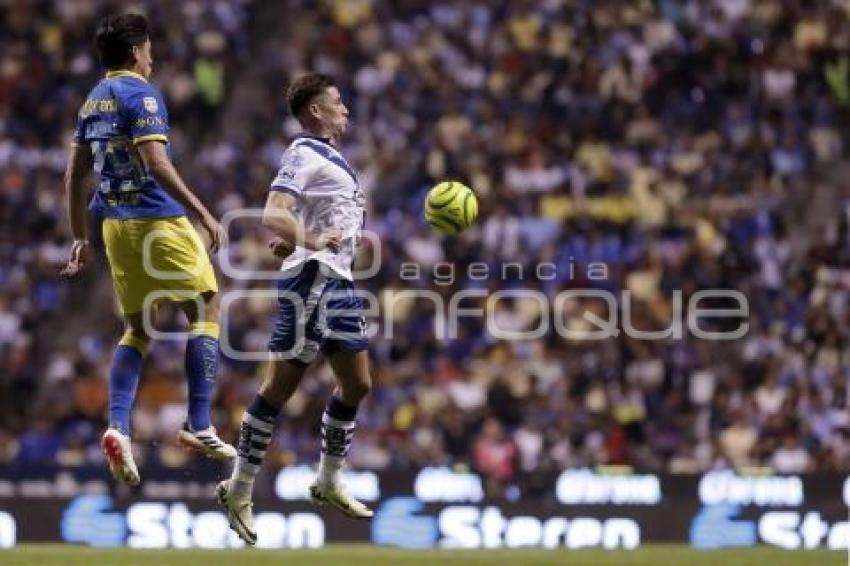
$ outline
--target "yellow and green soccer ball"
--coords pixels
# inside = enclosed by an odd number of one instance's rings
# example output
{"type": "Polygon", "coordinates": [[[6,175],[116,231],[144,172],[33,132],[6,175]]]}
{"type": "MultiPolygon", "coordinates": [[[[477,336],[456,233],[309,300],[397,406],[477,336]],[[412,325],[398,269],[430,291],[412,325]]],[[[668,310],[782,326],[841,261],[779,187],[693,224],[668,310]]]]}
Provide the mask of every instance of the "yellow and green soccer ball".
{"type": "Polygon", "coordinates": [[[425,203],[424,217],[427,223],[444,235],[453,235],[461,232],[475,222],[478,215],[478,201],[472,190],[464,184],[457,181],[444,181],[434,186],[428,193],[425,203]]]}

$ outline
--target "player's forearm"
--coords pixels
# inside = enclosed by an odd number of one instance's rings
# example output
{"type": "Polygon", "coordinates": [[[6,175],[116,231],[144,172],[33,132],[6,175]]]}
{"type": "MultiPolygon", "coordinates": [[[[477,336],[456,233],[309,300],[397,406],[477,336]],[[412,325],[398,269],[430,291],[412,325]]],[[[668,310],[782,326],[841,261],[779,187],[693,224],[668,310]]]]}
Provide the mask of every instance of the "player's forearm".
{"type": "Polygon", "coordinates": [[[75,182],[66,180],[66,186],[67,200],[71,230],[74,239],[83,240],[88,239],[87,228],[85,194],[82,185],[79,181],[75,182]]]}
{"type": "Polygon", "coordinates": [[[87,172],[86,155],[75,147],[71,153],[64,177],[64,186],[72,235],[75,239],[82,240],[87,239],[86,194],[84,183],[87,172]]]}
{"type": "Polygon", "coordinates": [[[307,232],[302,220],[292,211],[296,205],[296,200],[294,195],[284,192],[272,190],[269,195],[266,205],[263,212],[262,224],[275,235],[288,244],[300,246],[313,250],[318,250],[323,248],[328,244],[322,239],[324,235],[307,232]]]}
{"type": "Polygon", "coordinates": [[[167,192],[188,210],[202,217],[209,214],[208,210],[192,191],[187,187],[174,167],[169,161],[159,161],[151,164],[148,168],[149,173],[167,192]]]}
{"type": "Polygon", "coordinates": [[[297,245],[304,245],[305,229],[303,224],[290,210],[282,209],[269,210],[268,208],[264,210],[262,221],[263,226],[277,236],[289,243],[297,245]]]}

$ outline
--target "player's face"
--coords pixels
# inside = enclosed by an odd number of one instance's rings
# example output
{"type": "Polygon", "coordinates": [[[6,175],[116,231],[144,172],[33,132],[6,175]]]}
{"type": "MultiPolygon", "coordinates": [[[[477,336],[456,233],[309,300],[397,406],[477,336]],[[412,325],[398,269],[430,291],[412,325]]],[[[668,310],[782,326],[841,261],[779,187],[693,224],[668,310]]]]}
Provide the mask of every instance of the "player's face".
{"type": "Polygon", "coordinates": [[[338,139],[344,134],[347,128],[349,112],[342,100],[340,93],[336,87],[330,87],[318,98],[321,115],[320,118],[326,128],[332,133],[332,137],[338,139]]]}
{"type": "Polygon", "coordinates": [[[151,43],[148,38],[142,45],[133,47],[133,54],[135,55],[136,61],[135,67],[139,72],[142,75],[146,78],[150,77],[152,70],[152,63],[153,63],[151,51],[151,43]]]}

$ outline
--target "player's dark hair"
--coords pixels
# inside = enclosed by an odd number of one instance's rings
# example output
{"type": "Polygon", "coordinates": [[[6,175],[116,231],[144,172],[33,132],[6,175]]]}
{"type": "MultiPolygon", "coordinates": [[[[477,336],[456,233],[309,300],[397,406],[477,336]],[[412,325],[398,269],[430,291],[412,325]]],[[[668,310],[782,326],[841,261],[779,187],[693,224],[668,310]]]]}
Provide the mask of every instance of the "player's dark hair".
{"type": "Polygon", "coordinates": [[[329,87],[336,86],[336,83],[333,78],[327,75],[319,73],[310,73],[300,77],[291,84],[287,92],[287,99],[290,110],[295,117],[298,118],[314,97],[322,93],[329,87]]]}
{"type": "Polygon", "coordinates": [[[131,13],[105,17],[99,24],[95,36],[95,46],[102,64],[109,69],[119,68],[126,64],[130,57],[131,48],[145,43],[149,36],[149,25],[147,19],[142,15],[131,13]]]}

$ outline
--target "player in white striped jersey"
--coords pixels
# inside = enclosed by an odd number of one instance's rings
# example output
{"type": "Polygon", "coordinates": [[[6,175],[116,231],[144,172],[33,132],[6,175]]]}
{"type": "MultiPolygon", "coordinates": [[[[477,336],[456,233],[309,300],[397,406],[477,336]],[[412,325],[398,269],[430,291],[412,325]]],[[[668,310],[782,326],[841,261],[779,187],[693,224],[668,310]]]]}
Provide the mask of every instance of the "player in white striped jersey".
{"type": "Polygon", "coordinates": [[[339,478],[355,426],[356,408],[370,388],[363,299],[356,295],[352,281],[351,267],[365,217],[365,199],[356,175],[335,145],[348,126],[348,112],[331,77],[313,73],[297,80],[288,90],[289,107],[306,132],[293,141],[281,159],[280,169],[272,183],[262,222],[277,237],[271,247],[284,259],[278,284],[280,306],[268,348],[274,354],[267,377],[242,420],[236,465],[231,478],[218,484],[216,496],[225,507],[233,529],[249,544],[256,544],[251,503],[254,479],[261,465],[281,409],[297,388],[304,373],[320,351],[327,357],[339,382],[324,412],[321,425],[322,446],[317,479],[310,487],[310,498],[318,504],[332,504],[354,518],[370,518],[373,511],[348,495],[339,478]]]}
{"type": "Polygon", "coordinates": [[[329,139],[305,133],[296,137],[282,156],[279,170],[271,185],[271,190],[290,194],[295,198],[296,210],[300,215],[307,234],[320,234],[334,230],[340,231],[340,246],[338,252],[328,248],[312,249],[306,241],[300,245],[285,259],[281,268],[284,274],[294,273],[311,259],[316,259],[334,271],[339,278],[351,279],[351,267],[363,225],[365,210],[365,196],[359,186],[356,174],[329,139]]]}

